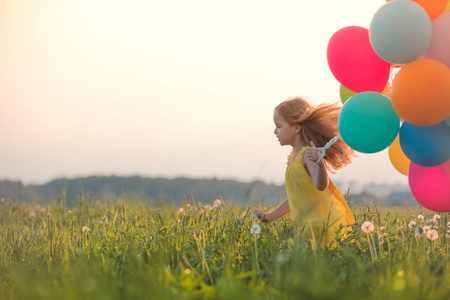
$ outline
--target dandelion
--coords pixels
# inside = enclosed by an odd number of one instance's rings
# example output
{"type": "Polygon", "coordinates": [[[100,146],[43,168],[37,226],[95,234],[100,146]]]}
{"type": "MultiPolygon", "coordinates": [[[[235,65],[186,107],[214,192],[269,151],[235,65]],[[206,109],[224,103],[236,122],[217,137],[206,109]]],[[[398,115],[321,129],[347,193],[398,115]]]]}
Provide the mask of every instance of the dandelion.
{"type": "Polygon", "coordinates": [[[68,213],[71,214],[73,212],[70,210],[68,210],[68,213]]]}
{"type": "Polygon", "coordinates": [[[183,213],[184,212],[184,208],[179,208],[178,213],[183,213]]]}
{"type": "Polygon", "coordinates": [[[182,221],[179,219],[178,218],[177,223],[180,223],[182,221]]]}
{"type": "Polygon", "coordinates": [[[382,232],[386,232],[386,227],[385,226],[381,226],[380,229],[382,232]]]}
{"type": "Polygon", "coordinates": [[[36,215],[34,211],[33,211],[29,213],[29,217],[32,218],[34,218],[36,215]]]}
{"type": "Polygon", "coordinates": [[[424,232],[424,231],[421,226],[417,226],[417,228],[415,230],[415,235],[418,237],[422,237],[422,236],[424,232]]]}
{"type": "Polygon", "coordinates": [[[105,223],[109,222],[108,221],[108,220],[107,216],[103,216],[102,218],[102,222],[105,223]]]}
{"type": "Polygon", "coordinates": [[[403,230],[403,224],[401,222],[398,222],[397,226],[398,224],[398,229],[401,230],[403,230]]]}
{"type": "Polygon", "coordinates": [[[251,229],[251,234],[258,234],[260,231],[260,226],[257,224],[253,224],[252,228],[251,229]]]}
{"type": "Polygon", "coordinates": [[[83,233],[88,232],[90,231],[88,227],[87,228],[86,226],[82,228],[82,231],[83,233]]]}
{"type": "Polygon", "coordinates": [[[256,261],[257,274],[259,275],[260,274],[259,265],[258,255],[257,240],[256,233],[257,235],[260,231],[260,227],[258,224],[254,223],[251,229],[251,234],[255,235],[254,236],[255,255],[256,261]]]}
{"type": "Polygon", "coordinates": [[[434,221],[437,222],[440,220],[441,216],[437,214],[435,214],[433,218],[434,221]]]}
{"type": "MultiPolygon", "coordinates": [[[[370,233],[374,230],[374,226],[372,222],[368,221],[366,221],[362,223],[361,228],[364,233],[366,233],[367,239],[369,246],[369,248],[372,260],[374,257],[374,250],[372,250],[372,246],[369,237],[369,233],[370,233]]],[[[374,246],[375,248],[375,245],[374,246]]]]}
{"type": "Polygon", "coordinates": [[[1,203],[4,203],[5,201],[5,199],[3,198],[1,198],[1,203]]]}
{"type": "Polygon", "coordinates": [[[210,210],[212,210],[214,208],[210,205],[205,205],[204,208],[210,210]]]}
{"type": "Polygon", "coordinates": [[[214,209],[216,207],[218,207],[222,205],[222,201],[220,199],[216,199],[213,204],[214,209]]]}
{"type": "Polygon", "coordinates": [[[424,233],[427,233],[428,231],[433,229],[433,226],[429,225],[425,226],[423,226],[423,229],[424,233]]]}
{"type": "Polygon", "coordinates": [[[422,215],[418,215],[417,218],[418,219],[422,221],[424,221],[424,216],[422,215]]]}
{"type": "Polygon", "coordinates": [[[410,223],[409,221],[408,227],[409,229],[413,229],[416,225],[416,222],[415,221],[411,221],[410,223]]]}
{"type": "Polygon", "coordinates": [[[364,233],[369,233],[373,231],[374,230],[374,226],[372,222],[368,221],[366,221],[362,223],[361,228],[364,233]]]}
{"type": "Polygon", "coordinates": [[[438,239],[438,232],[436,230],[432,229],[430,230],[429,230],[426,232],[427,238],[433,241],[433,240],[438,239]]]}

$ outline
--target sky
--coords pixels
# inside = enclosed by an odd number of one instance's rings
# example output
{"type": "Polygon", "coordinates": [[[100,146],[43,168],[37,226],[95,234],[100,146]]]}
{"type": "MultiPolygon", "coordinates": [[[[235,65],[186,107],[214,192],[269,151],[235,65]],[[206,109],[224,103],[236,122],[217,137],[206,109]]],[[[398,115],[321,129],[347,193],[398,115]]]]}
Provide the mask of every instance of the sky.
{"type": "MultiPolygon", "coordinates": [[[[179,177],[233,179],[247,181],[258,179],[277,184],[283,183],[289,147],[281,147],[274,135],[273,110],[278,103],[292,96],[302,96],[313,104],[339,101],[339,84],[327,66],[326,47],[332,34],[343,27],[355,25],[368,28],[373,15],[385,0],[299,1],[194,0],[190,1],[116,0],[0,0],[0,179],[19,180],[26,184],[43,183],[56,178],[97,175],[179,177]]],[[[331,176],[334,181],[407,184],[407,177],[395,171],[385,150],[374,154],[359,154],[353,163],[331,176]]]]}

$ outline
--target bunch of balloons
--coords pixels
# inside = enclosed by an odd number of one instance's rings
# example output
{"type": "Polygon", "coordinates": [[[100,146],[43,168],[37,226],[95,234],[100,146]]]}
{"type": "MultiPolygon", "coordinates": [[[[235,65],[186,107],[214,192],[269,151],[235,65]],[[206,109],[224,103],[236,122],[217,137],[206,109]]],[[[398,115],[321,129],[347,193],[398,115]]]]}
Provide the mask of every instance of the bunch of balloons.
{"type": "Polygon", "coordinates": [[[392,164],[398,171],[407,176],[410,188],[417,201],[425,207],[436,212],[450,212],[450,206],[450,0],[393,0],[386,3],[377,10],[373,16],[369,29],[357,26],[344,27],[333,34],[329,41],[327,49],[327,57],[330,70],[341,85],[340,93],[343,104],[338,121],[338,127],[344,142],[356,151],[367,153],[374,153],[389,147],[389,156],[392,164]]]}

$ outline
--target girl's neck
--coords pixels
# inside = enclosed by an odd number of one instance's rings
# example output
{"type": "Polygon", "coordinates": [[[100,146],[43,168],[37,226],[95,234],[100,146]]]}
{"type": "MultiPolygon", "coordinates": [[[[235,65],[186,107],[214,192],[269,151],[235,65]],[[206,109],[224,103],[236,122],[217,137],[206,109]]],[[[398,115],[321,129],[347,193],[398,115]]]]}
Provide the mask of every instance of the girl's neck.
{"type": "Polygon", "coordinates": [[[296,139],[292,145],[293,149],[293,152],[296,153],[300,152],[302,148],[308,146],[307,142],[303,139],[302,135],[299,134],[297,139],[296,139]]]}

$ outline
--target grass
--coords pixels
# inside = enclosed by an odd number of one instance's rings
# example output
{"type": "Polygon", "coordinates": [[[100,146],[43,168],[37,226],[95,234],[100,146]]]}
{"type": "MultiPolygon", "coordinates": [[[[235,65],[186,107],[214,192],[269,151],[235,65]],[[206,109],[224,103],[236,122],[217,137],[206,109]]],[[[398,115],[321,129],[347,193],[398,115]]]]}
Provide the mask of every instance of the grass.
{"type": "Polygon", "coordinates": [[[417,208],[379,208],[372,204],[352,209],[358,224],[347,238],[339,237],[334,249],[315,249],[308,243],[295,235],[296,228],[288,216],[270,224],[259,224],[262,230],[257,234],[250,234],[254,222],[250,213],[255,207],[242,207],[229,203],[210,209],[197,202],[187,200],[182,209],[173,207],[155,208],[123,199],[116,203],[106,203],[80,197],[78,208],[66,209],[64,194],[51,205],[42,208],[8,200],[0,206],[0,299],[263,299],[450,299],[449,244],[447,229],[448,214],[443,214],[436,225],[439,236],[436,240],[428,240],[425,234],[420,237],[415,234],[415,229],[430,224],[416,219],[419,213],[431,220],[435,213],[417,208]],[[375,224],[373,232],[364,233],[360,226],[365,219],[375,224]],[[414,220],[418,224],[409,230],[408,223],[414,220]]]}

